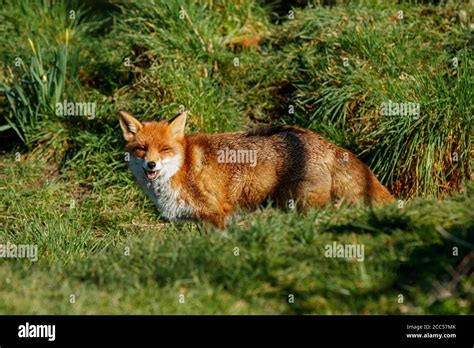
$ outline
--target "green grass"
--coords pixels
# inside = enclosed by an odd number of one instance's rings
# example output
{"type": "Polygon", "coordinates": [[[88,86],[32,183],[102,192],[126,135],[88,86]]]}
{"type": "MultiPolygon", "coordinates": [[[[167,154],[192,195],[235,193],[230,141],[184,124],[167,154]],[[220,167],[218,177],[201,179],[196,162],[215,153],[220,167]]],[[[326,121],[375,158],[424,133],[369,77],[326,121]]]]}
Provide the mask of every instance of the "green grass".
{"type": "Polygon", "coordinates": [[[266,5],[256,1],[203,1],[192,3],[183,1],[107,2],[5,1],[0,10],[0,88],[0,243],[38,244],[39,261],[1,259],[0,266],[0,314],[72,314],[148,314],[203,313],[248,314],[398,314],[473,314],[473,274],[458,267],[471,256],[474,231],[472,169],[473,60],[472,5],[452,1],[442,6],[411,2],[361,0],[334,6],[293,7],[295,18],[290,19],[282,1],[266,5]],[[317,131],[331,141],[352,151],[370,166],[400,201],[384,208],[346,208],[312,211],[307,217],[263,207],[223,232],[194,223],[174,224],[164,222],[133,182],[125,163],[122,137],[118,126],[117,110],[126,109],[144,119],[170,118],[182,106],[192,110],[187,131],[220,132],[245,129],[260,124],[296,124],[317,131]],[[365,262],[324,257],[324,247],[333,242],[365,245],[365,262]],[[56,116],[55,103],[63,100],[97,103],[96,118],[56,116]],[[420,117],[382,115],[381,104],[387,101],[420,103],[420,117]],[[463,273],[458,282],[453,277],[453,270],[463,273]],[[288,303],[289,294],[295,295],[295,303],[288,303]],[[186,303],[178,302],[182,293],[186,303]]]}
{"type": "Polygon", "coordinates": [[[158,219],[153,208],[127,178],[123,177],[123,187],[105,185],[93,189],[82,186],[74,180],[74,173],[58,175],[51,167],[38,161],[34,167],[4,157],[1,164],[2,218],[0,240],[18,244],[37,244],[39,251],[39,261],[4,259],[1,264],[0,313],[68,314],[119,313],[151,314],[161,313],[250,314],[281,313],[289,314],[404,313],[472,313],[472,278],[463,278],[448,298],[439,297],[435,282],[446,288],[453,282],[449,270],[456,267],[469,250],[442,236],[437,230],[440,226],[451,235],[472,242],[474,214],[472,186],[466,193],[441,202],[418,199],[400,209],[397,205],[375,209],[342,208],[338,210],[314,211],[304,218],[295,213],[284,213],[271,209],[264,209],[246,216],[239,224],[233,225],[224,232],[189,223],[178,225],[164,223],[158,219]],[[334,242],[364,244],[365,262],[325,257],[325,246],[334,242]],[[459,246],[459,256],[453,256],[453,246],[459,246]],[[288,303],[289,294],[295,295],[295,303],[288,303]],[[179,303],[179,294],[184,294],[185,303],[179,303]],[[69,303],[71,294],[75,295],[75,303],[69,303]],[[403,304],[397,301],[400,294],[404,296],[403,304]]]}

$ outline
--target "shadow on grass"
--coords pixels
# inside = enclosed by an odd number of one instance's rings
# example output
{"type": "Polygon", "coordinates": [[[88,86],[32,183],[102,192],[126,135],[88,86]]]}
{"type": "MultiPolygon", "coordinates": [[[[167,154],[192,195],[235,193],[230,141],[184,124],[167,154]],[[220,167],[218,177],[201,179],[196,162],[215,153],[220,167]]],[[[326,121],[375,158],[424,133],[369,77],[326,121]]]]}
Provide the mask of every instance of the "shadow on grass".
{"type": "Polygon", "coordinates": [[[354,221],[333,226],[329,225],[326,229],[330,232],[334,232],[338,234],[343,233],[362,233],[366,232],[376,234],[382,233],[385,234],[393,234],[394,231],[412,231],[416,229],[416,224],[411,217],[401,211],[398,211],[394,209],[377,211],[372,209],[366,214],[354,221]]]}

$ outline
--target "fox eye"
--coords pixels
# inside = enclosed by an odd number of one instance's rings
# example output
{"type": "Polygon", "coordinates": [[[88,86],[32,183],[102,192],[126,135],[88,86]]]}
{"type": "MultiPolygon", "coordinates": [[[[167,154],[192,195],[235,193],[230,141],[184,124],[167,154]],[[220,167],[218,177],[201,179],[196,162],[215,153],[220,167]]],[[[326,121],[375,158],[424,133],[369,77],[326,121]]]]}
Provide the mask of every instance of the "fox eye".
{"type": "Polygon", "coordinates": [[[167,147],[165,147],[160,150],[163,152],[170,152],[171,150],[171,148],[167,147]]]}
{"type": "Polygon", "coordinates": [[[143,146],[136,146],[134,150],[139,151],[146,151],[146,148],[143,146]]]}

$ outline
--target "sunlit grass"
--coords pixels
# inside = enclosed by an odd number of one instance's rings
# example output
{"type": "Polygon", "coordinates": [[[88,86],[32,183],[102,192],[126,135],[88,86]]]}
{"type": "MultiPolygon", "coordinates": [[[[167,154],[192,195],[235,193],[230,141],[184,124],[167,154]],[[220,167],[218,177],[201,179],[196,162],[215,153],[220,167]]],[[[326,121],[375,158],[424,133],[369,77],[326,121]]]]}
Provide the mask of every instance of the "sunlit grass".
{"type": "Polygon", "coordinates": [[[0,9],[0,45],[0,138],[8,150],[0,156],[0,242],[37,244],[40,251],[39,261],[1,260],[0,272],[0,313],[124,314],[181,313],[391,314],[396,313],[472,313],[472,278],[461,277],[449,299],[439,295],[439,285],[453,284],[450,273],[471,250],[439,234],[441,230],[472,245],[473,230],[471,137],[474,91],[472,32],[461,11],[473,12],[469,4],[428,5],[394,1],[354,1],[347,4],[294,8],[292,20],[287,12],[271,13],[283,4],[264,5],[256,1],[201,1],[197,2],[173,1],[87,3],[44,1],[5,2],[0,9]],[[385,208],[347,208],[313,211],[307,217],[263,207],[222,232],[195,223],[169,224],[164,221],[134,183],[126,167],[122,139],[117,120],[117,110],[124,108],[143,120],[170,118],[182,107],[190,109],[188,132],[219,132],[239,130],[261,124],[295,124],[309,128],[357,154],[399,198],[407,198],[385,208]],[[324,257],[324,247],[333,242],[365,244],[365,262],[324,257]],[[56,115],[55,104],[64,100],[96,103],[96,118],[56,115]],[[382,115],[382,103],[420,103],[420,115],[382,115]],[[295,295],[295,303],[288,303],[288,295],[295,295]],[[185,295],[185,304],[179,303],[179,295],[185,295]],[[76,303],[70,303],[71,294],[76,295],[76,303]]]}

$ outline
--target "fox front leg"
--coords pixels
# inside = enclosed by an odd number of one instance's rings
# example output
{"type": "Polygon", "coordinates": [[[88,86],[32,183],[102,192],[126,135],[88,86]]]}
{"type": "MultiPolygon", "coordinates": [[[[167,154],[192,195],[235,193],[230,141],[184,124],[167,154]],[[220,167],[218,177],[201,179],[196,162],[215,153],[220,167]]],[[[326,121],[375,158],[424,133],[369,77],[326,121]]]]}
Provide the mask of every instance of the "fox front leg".
{"type": "Polygon", "coordinates": [[[203,213],[199,214],[199,219],[200,219],[208,223],[210,223],[216,227],[221,230],[225,229],[226,224],[225,223],[225,216],[223,213],[215,212],[213,213],[203,213]]]}

